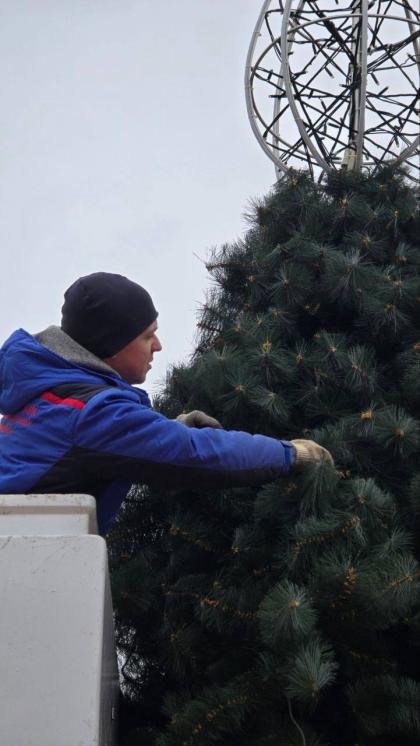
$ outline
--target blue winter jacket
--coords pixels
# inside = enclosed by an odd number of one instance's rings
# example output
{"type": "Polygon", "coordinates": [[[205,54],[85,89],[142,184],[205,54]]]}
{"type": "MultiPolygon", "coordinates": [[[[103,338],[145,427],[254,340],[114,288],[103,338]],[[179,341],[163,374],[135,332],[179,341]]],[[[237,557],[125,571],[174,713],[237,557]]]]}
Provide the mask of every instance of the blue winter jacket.
{"type": "Polygon", "coordinates": [[[88,493],[96,497],[99,531],[104,534],[113,520],[132,483],[145,483],[173,488],[238,486],[269,481],[289,471],[294,461],[294,449],[290,443],[259,435],[208,428],[189,428],[152,410],[146,392],[127,383],[111,368],[75,342],[58,327],[50,327],[35,337],[21,329],[13,333],[0,350],[0,412],[4,415],[0,422],[0,493],[88,493]]]}

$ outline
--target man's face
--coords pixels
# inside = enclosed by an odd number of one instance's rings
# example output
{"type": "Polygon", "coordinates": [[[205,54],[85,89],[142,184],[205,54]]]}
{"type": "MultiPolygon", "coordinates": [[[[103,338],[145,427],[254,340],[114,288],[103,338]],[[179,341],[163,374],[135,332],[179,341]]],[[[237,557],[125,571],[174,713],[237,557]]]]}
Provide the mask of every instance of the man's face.
{"type": "Polygon", "coordinates": [[[151,367],[154,353],[162,350],[162,346],[156,334],[158,326],[157,321],[153,321],[139,336],[134,339],[115,355],[104,359],[104,361],[120,374],[123,379],[131,384],[144,383],[147,374],[151,367]]]}

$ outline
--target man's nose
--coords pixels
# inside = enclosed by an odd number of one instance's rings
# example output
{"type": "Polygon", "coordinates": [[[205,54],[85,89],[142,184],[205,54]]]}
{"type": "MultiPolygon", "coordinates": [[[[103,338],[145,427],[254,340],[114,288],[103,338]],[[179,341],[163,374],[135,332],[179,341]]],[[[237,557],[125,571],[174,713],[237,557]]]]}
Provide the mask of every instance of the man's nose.
{"type": "Polygon", "coordinates": [[[156,352],[161,351],[162,349],[162,345],[158,337],[156,335],[155,338],[153,346],[153,351],[156,352]]]}

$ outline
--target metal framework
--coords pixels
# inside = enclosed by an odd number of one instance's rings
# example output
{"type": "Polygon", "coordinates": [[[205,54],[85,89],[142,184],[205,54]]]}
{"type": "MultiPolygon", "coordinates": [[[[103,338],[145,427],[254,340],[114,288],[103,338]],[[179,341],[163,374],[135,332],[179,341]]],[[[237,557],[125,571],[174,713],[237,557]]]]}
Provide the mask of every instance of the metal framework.
{"type": "Polygon", "coordinates": [[[262,148],[274,163],[278,174],[293,168],[309,168],[313,177],[321,178],[325,172],[343,168],[357,170],[404,162],[412,179],[417,181],[420,147],[419,109],[420,45],[420,14],[416,0],[354,0],[350,3],[336,0],[265,0],[252,37],[246,62],[245,83],[248,114],[252,128],[262,148]]]}

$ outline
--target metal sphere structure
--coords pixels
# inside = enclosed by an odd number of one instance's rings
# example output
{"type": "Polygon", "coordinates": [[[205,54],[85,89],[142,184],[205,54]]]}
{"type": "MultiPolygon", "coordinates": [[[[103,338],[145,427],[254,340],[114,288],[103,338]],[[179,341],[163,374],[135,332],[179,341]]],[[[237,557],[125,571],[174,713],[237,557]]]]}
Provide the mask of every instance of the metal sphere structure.
{"type": "Polygon", "coordinates": [[[358,171],[365,167],[373,170],[386,164],[405,164],[412,179],[417,181],[420,148],[419,117],[420,15],[416,0],[354,0],[349,3],[336,0],[264,0],[247,55],[245,79],[247,108],[252,128],[261,146],[274,163],[278,174],[291,169],[309,168],[313,177],[321,178],[327,172],[344,168],[358,171]]]}

